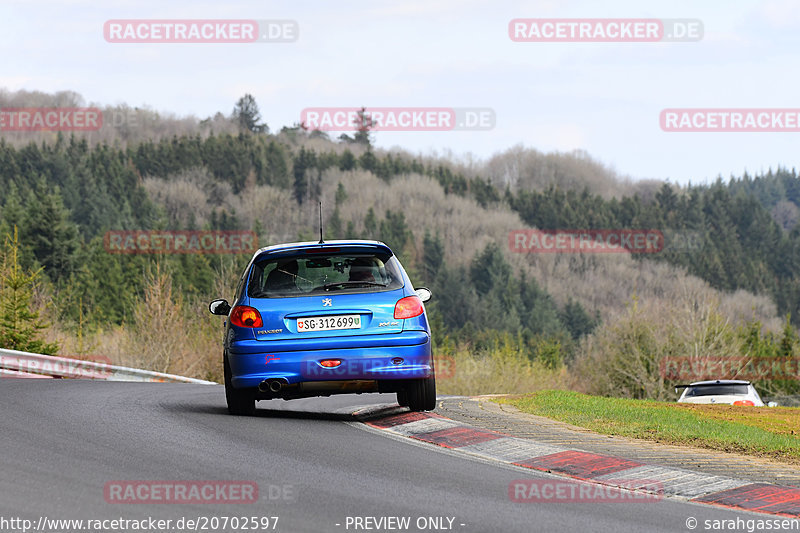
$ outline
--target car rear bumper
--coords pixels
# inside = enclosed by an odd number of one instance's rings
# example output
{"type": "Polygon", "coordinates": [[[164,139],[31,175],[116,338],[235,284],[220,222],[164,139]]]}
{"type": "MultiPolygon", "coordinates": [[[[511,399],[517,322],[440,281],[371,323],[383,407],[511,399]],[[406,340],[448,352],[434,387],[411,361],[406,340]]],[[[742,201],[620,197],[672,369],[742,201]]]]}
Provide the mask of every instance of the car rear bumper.
{"type": "Polygon", "coordinates": [[[252,340],[235,342],[228,346],[228,355],[232,376],[232,385],[236,388],[256,387],[267,379],[283,379],[289,384],[320,381],[385,380],[417,379],[430,377],[433,373],[430,336],[425,331],[408,331],[394,335],[367,335],[338,340],[332,346],[329,339],[294,341],[265,342],[252,340]],[[328,369],[320,365],[320,360],[337,359],[342,362],[336,367],[328,369]],[[304,349],[298,350],[301,345],[304,349]]]}
{"type": "Polygon", "coordinates": [[[677,403],[686,403],[700,405],[732,405],[738,401],[748,401],[753,402],[754,406],[761,407],[766,405],[760,400],[751,396],[738,396],[706,397],[702,397],[680,398],[677,403]]]}

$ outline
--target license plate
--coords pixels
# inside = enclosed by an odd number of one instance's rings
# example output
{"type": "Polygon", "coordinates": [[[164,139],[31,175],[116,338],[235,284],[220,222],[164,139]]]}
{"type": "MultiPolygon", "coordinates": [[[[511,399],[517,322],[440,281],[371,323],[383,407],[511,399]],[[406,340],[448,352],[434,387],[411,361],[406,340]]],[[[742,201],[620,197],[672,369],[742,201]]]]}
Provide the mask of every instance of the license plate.
{"type": "Polygon", "coordinates": [[[332,315],[324,316],[303,318],[297,320],[297,328],[298,332],[322,331],[334,330],[359,329],[361,325],[361,319],[360,315],[332,315]]]}

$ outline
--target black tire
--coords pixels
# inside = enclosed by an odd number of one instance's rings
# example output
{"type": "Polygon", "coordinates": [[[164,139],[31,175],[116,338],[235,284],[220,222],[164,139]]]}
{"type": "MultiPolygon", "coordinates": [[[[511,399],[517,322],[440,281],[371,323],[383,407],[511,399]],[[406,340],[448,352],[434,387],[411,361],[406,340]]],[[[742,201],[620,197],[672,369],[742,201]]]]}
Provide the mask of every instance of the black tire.
{"type": "Polygon", "coordinates": [[[408,402],[408,406],[411,411],[430,411],[435,409],[436,405],[436,391],[435,376],[429,378],[413,381],[406,390],[406,394],[408,402]]]}
{"type": "Polygon", "coordinates": [[[224,380],[226,397],[229,415],[249,416],[254,414],[255,410],[255,391],[252,389],[236,389],[232,386],[231,377],[232,374],[230,366],[226,355],[224,358],[224,380]]]}
{"type": "Polygon", "coordinates": [[[408,396],[407,392],[405,390],[401,391],[397,391],[397,403],[402,407],[406,407],[409,405],[408,400],[408,396]]]}

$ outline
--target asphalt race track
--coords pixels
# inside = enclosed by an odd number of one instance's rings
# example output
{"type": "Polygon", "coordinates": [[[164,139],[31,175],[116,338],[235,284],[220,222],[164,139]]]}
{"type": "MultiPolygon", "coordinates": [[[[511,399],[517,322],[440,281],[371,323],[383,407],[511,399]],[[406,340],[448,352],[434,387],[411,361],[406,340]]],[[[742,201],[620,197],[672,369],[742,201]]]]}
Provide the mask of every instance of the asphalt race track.
{"type": "MultiPolygon", "coordinates": [[[[687,518],[698,518],[702,532],[704,520],[771,518],[674,500],[603,503],[515,503],[509,500],[508,484],[515,479],[561,479],[528,470],[491,463],[365,428],[347,415],[361,406],[394,402],[393,395],[367,395],[299,400],[260,402],[256,417],[233,417],[226,413],[223,386],[52,380],[4,379],[0,381],[0,462],[0,521],[23,517],[37,524],[40,519],[168,519],[172,520],[220,517],[280,517],[273,531],[296,532],[361,531],[558,532],[687,532],[687,518]],[[259,492],[258,503],[108,503],[103,491],[108,482],[131,481],[242,480],[256,482],[259,492]],[[407,529],[381,528],[362,517],[411,517],[407,529]]],[[[208,520],[205,531],[224,530],[208,520]]],[[[8,521],[2,531],[15,531],[8,521]]],[[[184,531],[173,526],[165,531],[184,531]]]]}

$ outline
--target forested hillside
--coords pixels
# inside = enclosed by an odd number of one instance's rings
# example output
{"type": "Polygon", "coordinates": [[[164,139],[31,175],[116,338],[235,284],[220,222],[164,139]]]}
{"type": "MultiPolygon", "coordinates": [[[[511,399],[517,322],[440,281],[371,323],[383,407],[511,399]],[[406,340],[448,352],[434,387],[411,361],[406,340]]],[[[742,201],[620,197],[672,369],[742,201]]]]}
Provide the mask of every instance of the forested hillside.
{"type": "MultiPolygon", "coordinates": [[[[234,281],[248,257],[240,255],[109,255],[102,242],[107,230],[192,229],[253,230],[263,245],[315,236],[317,200],[323,202],[326,238],[366,238],[384,240],[400,255],[416,284],[429,286],[436,296],[430,305],[438,351],[474,368],[470,375],[464,371],[452,388],[475,386],[469,379],[490,376],[490,390],[519,390],[532,386],[508,368],[523,368],[532,379],[591,390],[596,379],[585,372],[610,363],[637,330],[636,348],[651,342],[647,354],[704,348],[721,353],[752,350],[754,334],[762,351],[789,341],[789,355],[795,355],[796,339],[782,324],[787,315],[795,326],[800,318],[800,228],[800,176],[787,169],[688,187],[623,179],[584,154],[544,154],[517,146],[481,164],[374,149],[368,132],[336,139],[292,125],[274,133],[257,120],[244,121],[239,106],[232,115],[199,120],[146,114],[149,121],[132,130],[123,126],[75,136],[51,133],[0,135],[0,234],[9,235],[18,227],[22,268],[31,271],[43,268],[34,301],[50,326],[45,335],[67,355],[103,353],[123,362],[213,378],[218,376],[218,320],[204,313],[205,302],[219,296],[230,297],[234,281]],[[518,254],[508,250],[509,231],[530,228],[649,228],[692,239],[675,241],[661,253],[642,255],[518,254]],[[690,316],[697,319],[666,339],[656,330],[690,316]],[[709,327],[722,336],[709,341],[709,327]],[[496,383],[505,374],[506,389],[496,383]]],[[[628,383],[630,396],[658,396],[670,388],[662,379],[659,385],[628,383]]],[[[0,99],[10,103],[21,96],[4,93],[0,99]]],[[[68,94],[71,106],[81,102],[77,95],[68,94]]]]}

